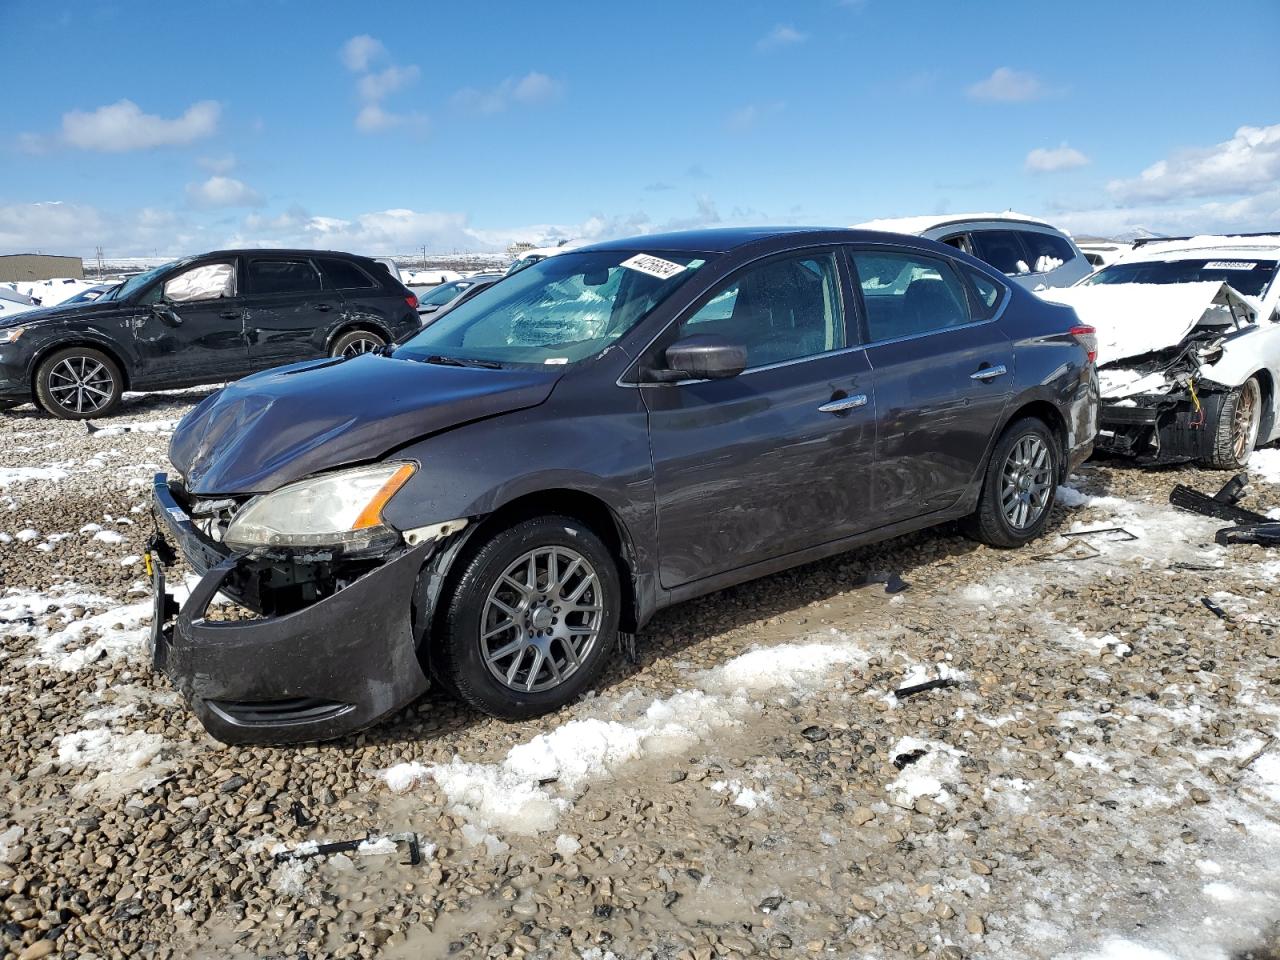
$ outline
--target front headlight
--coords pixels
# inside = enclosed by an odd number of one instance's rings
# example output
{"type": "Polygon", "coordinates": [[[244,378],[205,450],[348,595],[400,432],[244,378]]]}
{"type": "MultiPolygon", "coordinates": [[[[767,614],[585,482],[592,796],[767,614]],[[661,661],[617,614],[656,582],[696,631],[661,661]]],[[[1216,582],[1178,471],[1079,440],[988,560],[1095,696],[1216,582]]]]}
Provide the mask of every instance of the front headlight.
{"type": "Polygon", "coordinates": [[[339,471],[293,483],[249,501],[237,514],[225,532],[224,542],[234,549],[245,551],[270,547],[336,549],[346,552],[358,552],[377,546],[389,546],[398,539],[398,533],[383,523],[381,513],[387,502],[410,478],[417,469],[413,464],[395,462],[339,471]]]}
{"type": "Polygon", "coordinates": [[[25,331],[25,327],[10,327],[0,331],[0,344],[11,343],[19,339],[25,331]]]}

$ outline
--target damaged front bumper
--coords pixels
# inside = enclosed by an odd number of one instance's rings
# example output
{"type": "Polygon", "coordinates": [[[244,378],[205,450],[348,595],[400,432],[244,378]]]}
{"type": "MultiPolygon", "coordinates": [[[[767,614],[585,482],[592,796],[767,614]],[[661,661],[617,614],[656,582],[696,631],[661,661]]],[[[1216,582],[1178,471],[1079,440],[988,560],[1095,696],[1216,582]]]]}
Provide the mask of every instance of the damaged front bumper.
{"type": "Polygon", "coordinates": [[[303,742],[335,738],[359,730],[416,699],[430,686],[418,658],[415,594],[421,570],[436,548],[436,541],[398,547],[377,559],[343,563],[323,558],[274,560],[236,553],[200,533],[177,499],[165,474],[158,474],[152,483],[158,539],[147,555],[156,599],[150,646],[153,666],[171,678],[209,733],[226,744],[303,742]],[[165,588],[164,559],[172,560],[172,545],[202,577],[180,608],[165,588]],[[220,593],[258,614],[255,619],[219,620],[208,616],[220,593]]]}
{"type": "Polygon", "coordinates": [[[1099,431],[1095,443],[1097,450],[1134,458],[1142,463],[1170,464],[1212,458],[1215,445],[1215,428],[1228,392],[1224,389],[1213,390],[1202,380],[1194,401],[1188,390],[1176,390],[1170,393],[1140,394],[1119,399],[1103,399],[1100,406],[1099,431]]]}

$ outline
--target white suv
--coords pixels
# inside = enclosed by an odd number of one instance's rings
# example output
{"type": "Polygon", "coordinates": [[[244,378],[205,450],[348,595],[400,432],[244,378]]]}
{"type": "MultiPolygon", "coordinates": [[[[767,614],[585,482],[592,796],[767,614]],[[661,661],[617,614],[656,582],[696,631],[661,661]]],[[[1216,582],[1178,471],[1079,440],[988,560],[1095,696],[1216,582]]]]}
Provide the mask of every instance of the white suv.
{"type": "Polygon", "coordinates": [[[1011,212],[883,219],[857,224],[856,228],[912,234],[946,243],[974,256],[1001,271],[1013,281],[1030,290],[1070,286],[1092,273],[1092,266],[1067,234],[1044,221],[1011,212]]]}

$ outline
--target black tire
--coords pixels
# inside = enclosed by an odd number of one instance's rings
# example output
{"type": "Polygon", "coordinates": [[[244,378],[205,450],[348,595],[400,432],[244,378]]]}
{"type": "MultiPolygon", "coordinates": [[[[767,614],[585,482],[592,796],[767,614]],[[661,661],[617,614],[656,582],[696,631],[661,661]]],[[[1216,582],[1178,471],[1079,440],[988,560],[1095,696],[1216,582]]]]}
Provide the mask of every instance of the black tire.
{"type": "MultiPolygon", "coordinates": [[[[622,595],[616,561],[600,538],[579,520],[553,515],[525,520],[490,537],[476,552],[464,557],[436,622],[441,634],[433,640],[440,669],[449,679],[449,685],[467,703],[486,714],[506,720],[524,720],[557,710],[587,691],[600,677],[616,649],[622,595]],[[539,607],[538,596],[531,597],[533,605],[515,608],[521,616],[509,630],[499,632],[484,647],[482,624],[493,634],[500,623],[486,620],[496,612],[491,603],[491,591],[510,602],[505,574],[531,554],[535,555],[532,579],[542,585],[532,592],[558,598],[559,594],[548,589],[537,566],[537,553],[555,549],[582,558],[595,578],[585,591],[588,604],[601,606],[598,619],[570,610],[557,625],[534,637],[531,632],[541,609],[550,618],[550,605],[539,607]],[[494,665],[494,671],[505,672],[515,663],[513,683],[519,686],[528,676],[553,678],[563,673],[563,678],[546,690],[519,690],[498,678],[487,663],[488,657],[517,644],[528,644],[494,665]],[[592,641],[582,643],[578,664],[571,669],[562,634],[570,629],[569,617],[587,617],[575,624],[581,631],[596,625],[592,641]]],[[[575,590],[586,577],[585,571],[570,583],[575,590]]]]}
{"type": "Polygon", "coordinates": [[[1238,470],[1245,466],[1256,444],[1261,420],[1262,404],[1262,393],[1259,381],[1253,377],[1244,384],[1233,389],[1224,399],[1213,427],[1214,431],[1214,451],[1202,461],[1208,466],[1217,469],[1238,470]]]}
{"type": "Polygon", "coordinates": [[[363,353],[379,349],[385,345],[386,339],[382,335],[372,331],[364,330],[353,330],[342,334],[333,341],[330,351],[332,357],[356,356],[363,353]]]}
{"type": "Polygon", "coordinates": [[[963,524],[967,535],[994,548],[1013,548],[1022,546],[1040,536],[1048,522],[1055,502],[1060,469],[1061,452],[1057,438],[1044,422],[1034,417],[1024,417],[1009,425],[996,443],[988,462],[976,511],[963,524]],[[1035,449],[1034,461],[1025,468],[1020,467],[1020,450],[1035,449]],[[1027,504],[1026,521],[1015,523],[1019,502],[1027,504]],[[1036,497],[1043,474],[1047,480],[1047,489],[1041,498],[1036,497]],[[1044,463],[1040,463],[1039,452],[1044,450],[1044,463]],[[1012,503],[1006,501],[1012,495],[1012,503]]]}
{"type": "Polygon", "coordinates": [[[35,392],[39,405],[50,414],[60,419],[81,420],[106,416],[113,412],[119,404],[123,393],[124,379],[118,363],[102,351],[85,347],[69,347],[54,352],[42,361],[36,372],[35,392]]]}

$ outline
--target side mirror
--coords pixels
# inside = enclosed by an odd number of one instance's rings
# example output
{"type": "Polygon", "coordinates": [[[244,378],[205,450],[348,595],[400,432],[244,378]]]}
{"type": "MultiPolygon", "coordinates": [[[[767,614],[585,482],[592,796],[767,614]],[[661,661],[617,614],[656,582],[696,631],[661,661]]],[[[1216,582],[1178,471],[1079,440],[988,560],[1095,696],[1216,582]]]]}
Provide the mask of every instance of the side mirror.
{"type": "Polygon", "coordinates": [[[664,353],[667,369],[661,372],[663,380],[686,379],[723,379],[738,376],[746,368],[747,352],[745,347],[712,334],[695,334],[684,338],[670,345],[664,353]]]}
{"type": "Polygon", "coordinates": [[[175,327],[180,326],[183,321],[169,304],[162,302],[158,302],[151,305],[151,312],[159,321],[167,325],[175,327]]]}
{"type": "Polygon", "coordinates": [[[439,304],[424,304],[419,307],[419,314],[429,314],[434,313],[439,310],[439,304]]]}

